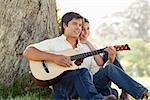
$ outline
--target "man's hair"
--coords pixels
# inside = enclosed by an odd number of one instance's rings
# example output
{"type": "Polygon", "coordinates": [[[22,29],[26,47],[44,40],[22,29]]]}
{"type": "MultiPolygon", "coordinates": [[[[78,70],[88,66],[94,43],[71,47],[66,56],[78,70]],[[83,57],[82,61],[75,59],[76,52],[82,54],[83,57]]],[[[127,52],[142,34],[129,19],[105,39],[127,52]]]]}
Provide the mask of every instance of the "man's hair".
{"type": "Polygon", "coordinates": [[[63,25],[64,23],[67,27],[68,25],[68,23],[73,19],[83,19],[83,17],[79,14],[75,12],[69,12],[64,15],[63,16],[61,22],[62,35],[63,33],[64,35],[64,29],[63,25]]]}

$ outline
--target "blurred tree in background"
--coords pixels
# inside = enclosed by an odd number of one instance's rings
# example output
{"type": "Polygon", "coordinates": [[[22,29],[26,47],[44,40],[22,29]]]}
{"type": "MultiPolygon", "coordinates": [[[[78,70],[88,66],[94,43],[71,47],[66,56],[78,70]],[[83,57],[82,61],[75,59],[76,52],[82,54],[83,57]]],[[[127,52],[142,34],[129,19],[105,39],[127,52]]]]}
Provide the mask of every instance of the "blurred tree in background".
{"type": "Polygon", "coordinates": [[[150,8],[149,1],[147,0],[135,0],[126,10],[122,12],[118,12],[114,13],[110,16],[104,16],[99,23],[100,23],[96,31],[96,34],[92,35],[91,41],[92,40],[96,43],[101,47],[107,46],[108,45],[121,44],[128,43],[131,48],[131,51],[122,53],[120,53],[120,57],[122,62],[125,67],[125,68],[130,75],[137,76],[142,76],[146,75],[150,76],[150,8]]]}
{"type": "Polygon", "coordinates": [[[108,17],[109,16],[106,16],[102,18],[99,26],[96,33],[103,37],[107,37],[110,36],[114,39],[123,38],[141,38],[145,41],[150,41],[150,21],[149,23],[150,17],[150,6],[148,2],[148,0],[137,0],[134,2],[129,7],[129,8],[122,12],[117,12],[108,17]]]}
{"type": "Polygon", "coordinates": [[[150,49],[150,43],[147,43],[141,39],[131,39],[133,40],[129,40],[130,47],[132,48],[131,51],[124,53],[121,54],[122,61],[124,65],[125,67],[126,65],[125,69],[133,76],[142,76],[146,75],[150,76],[150,51],[149,53],[150,49]]]}

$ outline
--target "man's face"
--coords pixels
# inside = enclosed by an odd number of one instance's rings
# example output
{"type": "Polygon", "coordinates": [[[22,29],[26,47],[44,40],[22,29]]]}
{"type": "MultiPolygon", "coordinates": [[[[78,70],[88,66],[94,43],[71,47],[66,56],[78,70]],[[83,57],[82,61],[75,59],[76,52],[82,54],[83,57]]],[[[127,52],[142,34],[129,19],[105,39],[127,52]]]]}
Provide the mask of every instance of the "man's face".
{"type": "Polygon", "coordinates": [[[82,30],[82,22],[83,24],[82,19],[73,19],[68,23],[68,27],[67,25],[64,25],[65,32],[64,30],[64,32],[67,37],[78,38],[82,30]]]}
{"type": "Polygon", "coordinates": [[[87,40],[88,36],[89,38],[90,32],[89,24],[90,23],[84,22],[83,29],[80,35],[80,39],[83,40],[87,40]]]}

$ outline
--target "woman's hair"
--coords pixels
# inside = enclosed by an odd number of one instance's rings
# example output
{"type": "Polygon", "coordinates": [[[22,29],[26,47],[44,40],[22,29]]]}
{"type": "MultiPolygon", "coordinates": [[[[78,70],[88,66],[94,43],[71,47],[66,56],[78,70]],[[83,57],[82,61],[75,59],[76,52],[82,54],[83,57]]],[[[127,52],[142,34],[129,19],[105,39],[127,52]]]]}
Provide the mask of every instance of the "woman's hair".
{"type": "Polygon", "coordinates": [[[83,18],[84,22],[90,23],[89,22],[87,18],[83,18]]]}

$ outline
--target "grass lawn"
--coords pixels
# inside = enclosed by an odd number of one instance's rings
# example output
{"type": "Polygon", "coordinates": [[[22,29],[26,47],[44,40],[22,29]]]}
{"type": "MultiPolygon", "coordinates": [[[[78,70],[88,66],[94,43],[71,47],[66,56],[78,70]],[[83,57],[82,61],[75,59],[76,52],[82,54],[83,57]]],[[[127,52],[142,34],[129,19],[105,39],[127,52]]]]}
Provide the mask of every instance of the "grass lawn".
{"type": "MultiPolygon", "coordinates": [[[[36,89],[38,90],[28,92],[22,95],[19,95],[12,97],[12,93],[8,90],[2,88],[2,87],[1,85],[0,91],[1,93],[5,92],[9,92],[7,96],[8,97],[4,96],[5,94],[4,95],[0,94],[0,100],[53,100],[52,96],[52,92],[51,94],[48,90],[44,90],[36,89]]],[[[133,79],[134,79],[146,87],[150,90],[150,77],[133,77],[133,79]]],[[[120,95],[121,90],[119,89],[118,88],[116,85],[112,84],[112,87],[116,88],[118,91],[120,95]]],[[[135,100],[133,97],[131,100],[135,100]]],[[[15,89],[18,87],[13,88],[15,89]]]]}

